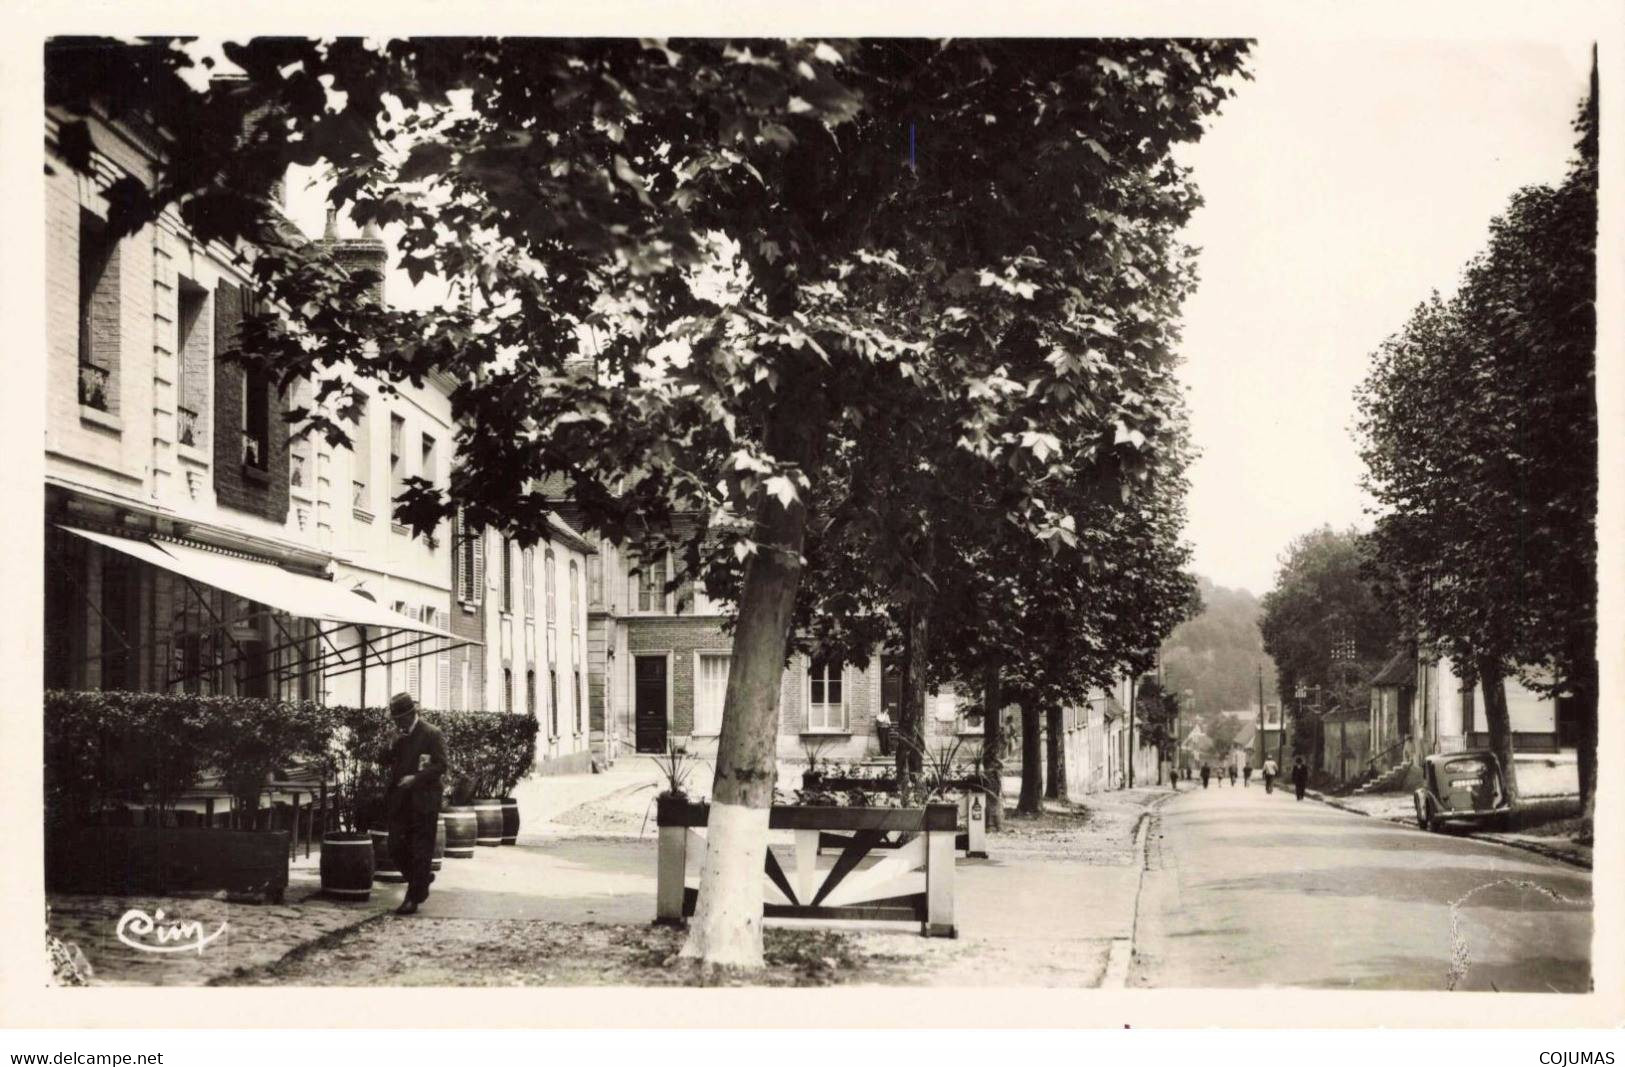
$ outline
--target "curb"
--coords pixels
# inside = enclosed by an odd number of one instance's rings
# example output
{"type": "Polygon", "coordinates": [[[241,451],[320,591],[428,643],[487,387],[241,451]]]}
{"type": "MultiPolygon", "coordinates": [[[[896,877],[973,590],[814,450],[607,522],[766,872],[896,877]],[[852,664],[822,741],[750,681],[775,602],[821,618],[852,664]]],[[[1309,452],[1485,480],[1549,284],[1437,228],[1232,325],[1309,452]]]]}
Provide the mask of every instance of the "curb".
{"type": "MultiPolygon", "coordinates": [[[[1520,839],[1511,839],[1492,833],[1465,833],[1458,836],[1532,853],[1543,857],[1588,871],[1594,870],[1591,863],[1563,850],[1520,839]]],[[[1309,789],[1305,795],[1335,809],[1369,818],[1378,818],[1372,814],[1309,789]]],[[[1386,818],[1380,820],[1420,832],[1426,832],[1419,829],[1411,818],[1386,818]]]]}
{"type": "Polygon", "coordinates": [[[1099,989],[1124,989],[1132,963],[1138,928],[1139,910],[1148,858],[1147,849],[1150,829],[1157,811],[1177,794],[1171,792],[1155,798],[1140,814],[1135,828],[1135,852],[1137,872],[1129,936],[1112,940],[1104,975],[1099,989]]]}

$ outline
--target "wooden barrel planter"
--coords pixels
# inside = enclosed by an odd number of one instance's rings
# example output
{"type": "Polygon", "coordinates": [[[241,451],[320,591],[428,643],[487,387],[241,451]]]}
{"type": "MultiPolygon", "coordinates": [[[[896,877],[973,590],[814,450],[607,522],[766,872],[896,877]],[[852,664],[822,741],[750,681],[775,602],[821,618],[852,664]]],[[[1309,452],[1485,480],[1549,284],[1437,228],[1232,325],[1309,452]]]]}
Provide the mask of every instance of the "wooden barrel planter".
{"type": "Polygon", "coordinates": [[[500,799],[501,805],[501,837],[500,844],[505,845],[515,845],[520,825],[520,815],[517,800],[512,797],[504,797],[500,799]]]}
{"type": "Polygon", "coordinates": [[[369,899],[374,871],[374,848],[370,835],[350,832],[324,833],[320,855],[320,881],[324,895],[343,900],[365,901],[369,899]]]}
{"type": "Polygon", "coordinates": [[[496,847],[502,845],[503,829],[502,802],[496,798],[479,798],[474,801],[474,810],[477,825],[476,844],[482,847],[496,847]]]}
{"type": "Polygon", "coordinates": [[[375,881],[397,883],[405,881],[405,877],[396,864],[390,852],[388,830],[369,830],[373,851],[373,876],[375,881]]]}
{"type": "Polygon", "coordinates": [[[431,870],[436,871],[441,870],[446,848],[447,836],[444,818],[437,818],[431,864],[431,870]]]}
{"type": "Polygon", "coordinates": [[[457,806],[449,809],[442,814],[440,821],[444,828],[446,837],[445,856],[452,859],[465,859],[473,857],[477,836],[477,817],[474,808],[463,806],[457,806]]]}

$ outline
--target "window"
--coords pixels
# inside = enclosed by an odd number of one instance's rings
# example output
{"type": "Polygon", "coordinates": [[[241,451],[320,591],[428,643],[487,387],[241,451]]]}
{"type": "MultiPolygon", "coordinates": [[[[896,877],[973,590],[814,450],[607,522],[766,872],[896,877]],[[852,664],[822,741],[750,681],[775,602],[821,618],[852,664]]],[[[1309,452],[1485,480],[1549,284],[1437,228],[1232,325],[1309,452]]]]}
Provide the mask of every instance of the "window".
{"type": "Polygon", "coordinates": [[[180,277],[177,301],[178,329],[178,367],[176,440],[183,446],[201,449],[207,446],[205,417],[210,386],[208,376],[212,354],[206,320],[208,292],[186,278],[180,277]]]}
{"type": "Polygon", "coordinates": [[[260,365],[246,365],[244,369],[245,378],[243,387],[240,426],[242,437],[242,462],[244,466],[263,471],[268,469],[270,440],[269,429],[271,388],[268,372],[260,365]]]}
{"type": "Polygon", "coordinates": [[[523,566],[524,600],[525,614],[527,618],[535,618],[535,555],[533,546],[528,546],[523,549],[523,566]]]}
{"type": "Polygon", "coordinates": [[[675,590],[673,612],[678,615],[692,614],[695,609],[694,601],[695,587],[693,581],[685,581],[675,590]]]}
{"type": "Polygon", "coordinates": [[[635,580],[635,601],[638,612],[659,613],[664,611],[665,562],[663,558],[656,560],[637,561],[635,580]]]}
{"type": "Polygon", "coordinates": [[[573,560],[569,564],[570,593],[570,630],[573,636],[579,636],[580,598],[580,576],[577,562],[573,560]]]}
{"type": "Polygon", "coordinates": [[[553,628],[556,624],[556,556],[550,547],[545,553],[544,561],[545,605],[547,627],[553,628]]]}
{"type": "Polygon", "coordinates": [[[573,673],[573,700],[575,731],[578,735],[583,732],[583,703],[581,697],[581,676],[579,670],[573,673]]]}
{"type": "Polygon", "coordinates": [[[1460,690],[1462,714],[1463,733],[1472,733],[1475,729],[1475,688],[1471,686],[1465,686],[1460,690]]]}
{"type": "Polygon", "coordinates": [[[526,709],[528,714],[534,717],[536,713],[536,677],[534,669],[527,669],[526,676],[526,709]]]}
{"type": "Polygon", "coordinates": [[[401,416],[391,413],[390,418],[389,456],[390,472],[390,498],[392,502],[399,497],[404,488],[405,468],[404,447],[404,420],[401,416]]]}
{"type": "Polygon", "coordinates": [[[513,707],[513,673],[511,668],[505,667],[503,671],[503,680],[502,709],[504,713],[512,713],[513,707]]]}
{"type": "Polygon", "coordinates": [[[420,476],[432,485],[438,485],[438,462],[435,438],[427,433],[422,433],[421,438],[421,459],[420,476]]]}
{"type": "Polygon", "coordinates": [[[79,231],[78,354],[79,373],[78,394],[81,406],[112,414],[117,414],[117,374],[120,339],[119,270],[117,242],[110,240],[105,222],[86,211],[81,211],[79,231]]]}
{"type": "Polygon", "coordinates": [[[550,690],[549,695],[549,737],[557,737],[559,733],[557,669],[550,668],[549,673],[550,690]]]}
{"type": "Polygon", "coordinates": [[[723,653],[700,653],[697,661],[693,734],[710,737],[719,733],[731,659],[730,655],[723,653]]]}
{"type": "Polygon", "coordinates": [[[843,666],[839,661],[816,659],[808,667],[808,711],[807,728],[811,731],[842,731],[846,729],[843,666]]]}
{"type": "Polygon", "coordinates": [[[358,518],[370,522],[370,472],[371,468],[370,449],[371,420],[369,415],[371,403],[370,398],[362,397],[359,402],[356,426],[352,434],[352,504],[358,518]]]}
{"type": "Polygon", "coordinates": [[[460,507],[456,513],[455,526],[456,550],[455,555],[456,567],[455,584],[459,603],[472,606],[481,603],[483,580],[483,537],[469,530],[464,511],[460,507]]]}
{"type": "Polygon", "coordinates": [[[502,608],[503,612],[511,614],[513,610],[512,542],[511,538],[504,536],[500,541],[502,555],[501,564],[501,578],[502,608]]]}

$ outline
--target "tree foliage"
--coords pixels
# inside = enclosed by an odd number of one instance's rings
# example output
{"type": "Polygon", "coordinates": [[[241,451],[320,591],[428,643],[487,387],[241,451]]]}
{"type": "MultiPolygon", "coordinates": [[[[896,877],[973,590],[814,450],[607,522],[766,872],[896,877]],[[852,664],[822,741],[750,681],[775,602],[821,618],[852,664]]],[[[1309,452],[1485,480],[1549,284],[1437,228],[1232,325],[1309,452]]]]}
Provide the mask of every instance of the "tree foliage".
{"type": "MultiPolygon", "coordinates": [[[[920,605],[936,593],[936,550],[960,530],[1001,530],[1015,553],[1081,554],[1079,501],[1107,489],[1123,504],[1148,492],[1164,445],[1181,431],[1166,386],[1189,253],[1171,239],[1198,201],[1170,146],[1197,138],[1247,51],[1244,42],[1177,40],[631,40],[512,39],[254,40],[225,48],[244,76],[192,95],[176,88],[190,56],[170,42],[113,50],[60,41],[48,57],[48,100],[69,113],[99,99],[143,106],[154,125],[186,134],[153,186],[123,182],[112,196],[114,229],[140,226],[170,204],[199,236],[246,241],[268,311],[245,324],[244,347],[282,380],[317,377],[317,408],[300,413],[311,429],[341,440],[357,408],[350,372],[388,384],[440,372],[453,378],[459,464],[449,489],[414,481],[396,503],[396,516],[427,534],[461,505],[471,525],[496,524],[526,541],[546,537],[551,487],[562,484],[586,526],[616,540],[675,537],[677,515],[695,515],[684,556],[710,588],[737,590],[735,656],[724,707],[712,814],[770,802],[778,679],[796,615],[853,545],[868,555],[874,596],[833,604],[826,615],[853,629],[866,605],[920,605]],[[333,207],[393,234],[406,272],[458,282],[465,297],[426,311],[381,307],[360,298],[370,279],[345,275],[320,246],[292,238],[265,194],[286,163],[330,167],[333,207]]],[[[760,962],[759,919],[712,919],[719,875],[707,866],[690,944],[712,961],[760,962]],[[735,955],[712,955],[706,939],[732,940],[735,955]]],[[[82,128],[63,127],[64,151],[83,166],[82,128]]],[[[727,830],[713,836],[710,858],[734,856],[727,830]]]]}
{"type": "Polygon", "coordinates": [[[1321,707],[1362,708],[1368,706],[1369,681],[1393,650],[1398,635],[1395,614],[1361,571],[1368,562],[1367,542],[1356,530],[1337,531],[1324,527],[1296,537],[1283,555],[1274,588],[1264,596],[1258,624],[1265,650],[1275,662],[1279,693],[1293,695],[1299,685],[1318,687],[1321,707]]]}
{"type": "Polygon", "coordinates": [[[1466,266],[1457,294],[1447,300],[1436,294],[1417,308],[1403,329],[1380,347],[1358,396],[1366,487],[1380,507],[1373,539],[1377,575],[1428,641],[1485,684],[1491,730],[1506,761],[1511,749],[1499,679],[1515,669],[1535,691],[1572,701],[1585,735],[1580,754],[1582,790],[1590,798],[1594,773],[1596,686],[1596,601],[1597,411],[1595,398],[1597,173],[1597,107],[1594,71],[1592,90],[1577,119],[1578,151],[1566,178],[1559,187],[1531,186],[1519,191],[1491,225],[1488,246],[1466,266]]]}

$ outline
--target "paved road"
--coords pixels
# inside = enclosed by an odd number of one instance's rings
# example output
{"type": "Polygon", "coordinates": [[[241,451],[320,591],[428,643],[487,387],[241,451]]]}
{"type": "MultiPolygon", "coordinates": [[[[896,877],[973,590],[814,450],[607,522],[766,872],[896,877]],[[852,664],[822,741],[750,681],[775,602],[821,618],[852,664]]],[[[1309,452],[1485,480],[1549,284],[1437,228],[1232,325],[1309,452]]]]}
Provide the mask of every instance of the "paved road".
{"type": "Polygon", "coordinates": [[[1591,873],[1508,848],[1449,835],[1431,834],[1341,811],[1279,791],[1268,797],[1256,781],[1251,788],[1221,786],[1185,792],[1162,808],[1152,827],[1129,985],[1140,987],[1292,987],[1585,992],[1590,988],[1591,873]]]}

